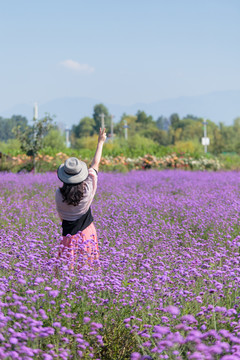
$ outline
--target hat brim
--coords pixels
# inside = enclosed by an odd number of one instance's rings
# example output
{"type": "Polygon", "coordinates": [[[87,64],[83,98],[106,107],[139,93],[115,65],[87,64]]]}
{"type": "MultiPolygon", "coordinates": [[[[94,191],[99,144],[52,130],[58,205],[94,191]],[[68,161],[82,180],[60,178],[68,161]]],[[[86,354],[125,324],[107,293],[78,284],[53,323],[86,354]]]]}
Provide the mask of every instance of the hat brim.
{"type": "Polygon", "coordinates": [[[63,183],[70,184],[78,184],[85,180],[88,176],[88,169],[86,163],[83,167],[80,172],[81,173],[75,174],[77,175],[67,174],[64,170],[64,164],[62,164],[58,167],[57,172],[58,177],[63,183]]]}

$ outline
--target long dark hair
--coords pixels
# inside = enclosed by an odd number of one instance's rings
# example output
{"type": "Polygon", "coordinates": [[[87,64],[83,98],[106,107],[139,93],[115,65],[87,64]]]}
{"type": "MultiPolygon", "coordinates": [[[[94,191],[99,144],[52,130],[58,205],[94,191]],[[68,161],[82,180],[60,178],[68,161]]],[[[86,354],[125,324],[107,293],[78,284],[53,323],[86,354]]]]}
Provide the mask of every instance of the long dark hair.
{"type": "Polygon", "coordinates": [[[82,182],[78,184],[68,184],[64,183],[60,190],[61,193],[63,198],[63,202],[67,202],[68,205],[72,205],[77,206],[82,198],[84,193],[85,188],[85,184],[86,183],[82,182]]]}

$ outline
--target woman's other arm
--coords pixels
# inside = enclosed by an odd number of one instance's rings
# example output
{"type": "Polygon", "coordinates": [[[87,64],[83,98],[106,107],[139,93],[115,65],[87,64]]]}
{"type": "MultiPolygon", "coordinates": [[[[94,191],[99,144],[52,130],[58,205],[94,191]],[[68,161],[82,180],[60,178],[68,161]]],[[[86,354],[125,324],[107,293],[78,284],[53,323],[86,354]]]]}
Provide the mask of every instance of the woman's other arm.
{"type": "Polygon", "coordinates": [[[95,169],[98,172],[100,160],[101,160],[102,152],[103,145],[106,139],[106,135],[105,128],[102,130],[100,127],[99,134],[97,148],[93,159],[91,165],[91,167],[95,169]]]}
{"type": "Polygon", "coordinates": [[[60,200],[59,199],[60,191],[61,190],[57,189],[55,195],[55,199],[56,209],[59,217],[62,222],[63,220],[59,212],[59,210],[58,205],[60,200]]]}

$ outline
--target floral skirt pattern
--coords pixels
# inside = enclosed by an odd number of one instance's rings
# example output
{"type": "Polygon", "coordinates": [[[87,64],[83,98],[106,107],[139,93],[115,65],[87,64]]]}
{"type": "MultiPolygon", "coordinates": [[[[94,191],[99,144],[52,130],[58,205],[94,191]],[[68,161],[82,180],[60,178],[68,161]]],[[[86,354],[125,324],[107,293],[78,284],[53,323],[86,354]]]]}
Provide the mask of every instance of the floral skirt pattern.
{"type": "Polygon", "coordinates": [[[87,228],[82,231],[79,231],[76,235],[71,235],[63,236],[62,240],[60,244],[60,249],[57,257],[66,260],[70,268],[71,269],[75,269],[76,265],[79,270],[86,265],[89,266],[98,268],[99,250],[96,230],[93,221],[87,228]]]}

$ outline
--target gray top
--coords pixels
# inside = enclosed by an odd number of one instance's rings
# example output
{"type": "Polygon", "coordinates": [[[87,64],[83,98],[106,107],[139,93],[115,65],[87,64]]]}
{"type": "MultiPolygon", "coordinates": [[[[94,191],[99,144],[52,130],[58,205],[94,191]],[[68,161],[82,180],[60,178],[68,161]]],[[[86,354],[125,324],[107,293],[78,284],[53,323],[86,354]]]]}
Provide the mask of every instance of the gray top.
{"type": "Polygon", "coordinates": [[[72,205],[68,205],[67,203],[62,201],[63,199],[59,187],[56,191],[55,196],[56,208],[60,218],[64,220],[73,221],[77,220],[79,218],[87,212],[93,200],[97,187],[97,175],[94,169],[90,168],[88,172],[88,176],[86,180],[83,182],[86,184],[84,193],[83,197],[80,202],[77,206],[72,205]]]}

